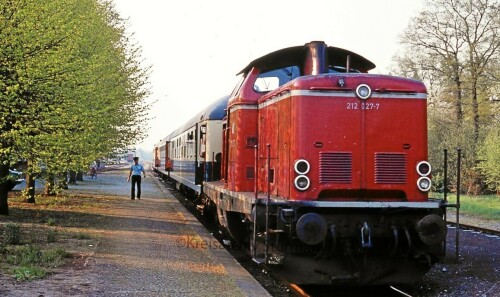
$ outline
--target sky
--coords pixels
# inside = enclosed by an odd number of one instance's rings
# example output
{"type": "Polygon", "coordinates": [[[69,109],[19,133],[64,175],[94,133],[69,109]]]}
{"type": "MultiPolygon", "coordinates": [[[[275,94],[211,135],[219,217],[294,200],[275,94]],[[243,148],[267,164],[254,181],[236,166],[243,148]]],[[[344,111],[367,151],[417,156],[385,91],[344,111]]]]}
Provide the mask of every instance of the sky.
{"type": "Polygon", "coordinates": [[[411,20],[424,6],[423,0],[252,0],[248,1],[234,0],[185,0],[179,1],[151,0],[114,0],[115,9],[127,22],[127,34],[133,34],[133,40],[142,50],[143,66],[150,66],[152,70],[149,80],[151,95],[146,101],[154,102],[149,114],[148,137],[137,143],[137,148],[148,152],[153,150],[154,145],[215,100],[230,93],[238,81],[236,74],[252,61],[273,51],[318,40],[325,41],[327,45],[343,48],[358,53],[378,65],[371,73],[388,74],[394,56],[399,48],[399,39],[411,20]]]}

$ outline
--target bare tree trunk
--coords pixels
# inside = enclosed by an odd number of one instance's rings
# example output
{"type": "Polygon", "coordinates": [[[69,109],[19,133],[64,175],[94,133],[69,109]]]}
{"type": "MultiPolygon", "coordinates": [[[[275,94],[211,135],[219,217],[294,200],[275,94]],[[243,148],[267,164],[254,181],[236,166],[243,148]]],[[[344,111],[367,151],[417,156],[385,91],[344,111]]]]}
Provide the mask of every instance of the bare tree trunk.
{"type": "Polygon", "coordinates": [[[83,173],[82,171],[78,171],[77,175],[76,176],[76,180],[78,181],[82,181],[84,180],[83,173]]]}
{"type": "Polygon", "coordinates": [[[4,164],[0,163],[0,215],[9,215],[8,203],[8,199],[9,183],[7,179],[9,172],[9,166],[4,164]]]}
{"type": "Polygon", "coordinates": [[[33,175],[31,174],[26,174],[26,189],[27,195],[26,202],[31,203],[36,203],[35,196],[35,179],[33,175]]]}
{"type": "Polygon", "coordinates": [[[44,194],[47,195],[55,195],[55,178],[53,174],[51,174],[47,177],[44,190],[44,194]]]}
{"type": "Polygon", "coordinates": [[[472,99],[473,119],[473,126],[474,124],[473,131],[473,140],[477,145],[479,138],[479,131],[480,127],[479,116],[479,107],[478,100],[477,87],[477,83],[475,80],[473,83],[472,90],[473,94],[472,95],[472,99]]]}
{"type": "Polygon", "coordinates": [[[463,119],[462,95],[462,89],[460,77],[460,72],[458,62],[457,63],[457,64],[453,66],[454,74],[454,81],[456,90],[455,91],[455,107],[456,119],[457,127],[460,128],[462,127],[463,119]]]}
{"type": "MultiPolygon", "coordinates": [[[[35,179],[33,175],[31,174],[26,174],[26,188],[27,195],[26,202],[35,204],[35,179]]],[[[32,168],[33,162],[30,158],[27,161],[27,169],[28,173],[31,168],[32,168]]]]}
{"type": "Polygon", "coordinates": [[[76,180],[77,180],[76,176],[76,172],[72,170],[70,171],[69,172],[69,179],[68,183],[71,184],[76,184],[76,180]]]}

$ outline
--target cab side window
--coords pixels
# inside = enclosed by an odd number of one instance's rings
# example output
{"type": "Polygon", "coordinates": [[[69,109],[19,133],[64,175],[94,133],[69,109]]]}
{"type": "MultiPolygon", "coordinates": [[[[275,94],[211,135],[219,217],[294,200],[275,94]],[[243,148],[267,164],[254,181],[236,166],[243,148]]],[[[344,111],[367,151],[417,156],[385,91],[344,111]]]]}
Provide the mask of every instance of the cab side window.
{"type": "Polygon", "coordinates": [[[268,92],[278,88],[283,85],[296,78],[300,76],[300,68],[297,66],[291,66],[287,67],[281,68],[262,73],[259,75],[254,84],[254,90],[258,92],[268,92]]]}

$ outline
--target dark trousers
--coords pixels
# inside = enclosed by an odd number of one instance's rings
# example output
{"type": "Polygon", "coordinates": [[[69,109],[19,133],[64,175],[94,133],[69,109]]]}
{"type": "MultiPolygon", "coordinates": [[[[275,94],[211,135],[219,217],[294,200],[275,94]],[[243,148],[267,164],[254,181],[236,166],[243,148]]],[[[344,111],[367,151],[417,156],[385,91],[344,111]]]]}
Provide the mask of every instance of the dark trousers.
{"type": "Polygon", "coordinates": [[[137,183],[137,198],[140,199],[141,195],[141,176],[139,175],[132,175],[131,184],[131,198],[134,199],[135,199],[135,186],[137,183]]]}

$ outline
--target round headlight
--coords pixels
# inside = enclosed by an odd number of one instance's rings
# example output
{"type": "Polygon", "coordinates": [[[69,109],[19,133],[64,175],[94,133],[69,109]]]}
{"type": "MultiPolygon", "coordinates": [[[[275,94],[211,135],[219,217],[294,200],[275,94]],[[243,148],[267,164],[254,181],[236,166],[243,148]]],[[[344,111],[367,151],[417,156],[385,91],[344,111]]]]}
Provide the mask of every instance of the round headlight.
{"type": "Polygon", "coordinates": [[[356,89],[356,94],[359,98],[364,100],[368,99],[371,95],[371,89],[368,85],[364,84],[360,84],[356,89]]]}
{"type": "Polygon", "coordinates": [[[422,161],[418,163],[416,168],[419,175],[424,176],[428,176],[431,172],[431,166],[429,162],[425,161],[422,161]]]}
{"type": "Polygon", "coordinates": [[[417,182],[418,189],[424,192],[426,192],[430,190],[431,186],[431,180],[427,177],[420,177],[417,182]]]}
{"type": "Polygon", "coordinates": [[[310,187],[310,181],[308,177],[304,175],[300,175],[296,177],[294,182],[295,186],[298,190],[303,191],[310,187]]]}
{"type": "Polygon", "coordinates": [[[310,169],[310,166],[309,162],[303,159],[298,159],[300,160],[296,160],[294,164],[294,169],[297,174],[306,174],[308,173],[310,169]]]}

